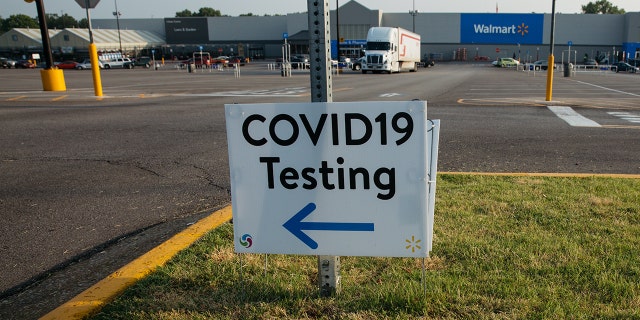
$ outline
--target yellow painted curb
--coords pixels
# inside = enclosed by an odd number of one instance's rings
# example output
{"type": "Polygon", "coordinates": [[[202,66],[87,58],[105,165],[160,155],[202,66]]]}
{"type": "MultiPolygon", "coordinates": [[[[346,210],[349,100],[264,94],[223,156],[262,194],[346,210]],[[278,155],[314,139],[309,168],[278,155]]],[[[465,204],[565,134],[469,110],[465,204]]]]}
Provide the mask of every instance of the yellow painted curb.
{"type": "Polygon", "coordinates": [[[202,219],[158,246],[118,270],[54,310],[43,316],[40,320],[61,319],[82,319],[96,312],[127,288],[146,276],[158,267],[163,265],[176,254],[189,246],[208,232],[231,219],[232,215],[232,209],[230,205],[202,219]]]}
{"type": "Polygon", "coordinates": [[[640,179],[640,174],[602,174],[580,173],[535,173],[501,172],[438,172],[438,174],[457,175],[471,175],[494,176],[512,176],[535,177],[558,177],[581,178],[595,177],[604,178],[619,178],[636,179],[640,179]]]}

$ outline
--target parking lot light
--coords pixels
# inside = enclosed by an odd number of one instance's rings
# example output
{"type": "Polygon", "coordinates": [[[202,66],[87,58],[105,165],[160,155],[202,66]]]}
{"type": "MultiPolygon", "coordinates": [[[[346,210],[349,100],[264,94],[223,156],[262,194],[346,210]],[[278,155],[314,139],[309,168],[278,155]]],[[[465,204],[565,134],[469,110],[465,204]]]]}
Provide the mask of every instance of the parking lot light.
{"type": "Polygon", "coordinates": [[[121,54],[122,52],[122,47],[121,34],[119,22],[119,16],[123,15],[122,14],[119,10],[118,12],[117,4],[117,0],[114,0],[115,8],[115,12],[114,10],[113,14],[116,18],[118,34],[119,42],[119,50],[121,54]]]}

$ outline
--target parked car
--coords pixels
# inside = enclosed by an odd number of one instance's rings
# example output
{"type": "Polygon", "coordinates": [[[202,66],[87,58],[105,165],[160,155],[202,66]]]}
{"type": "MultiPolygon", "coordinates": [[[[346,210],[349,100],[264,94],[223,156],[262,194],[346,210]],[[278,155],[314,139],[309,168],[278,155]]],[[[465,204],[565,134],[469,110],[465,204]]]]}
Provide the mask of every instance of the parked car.
{"type": "Polygon", "coordinates": [[[78,62],[68,60],[58,63],[56,63],[55,66],[59,69],[76,69],[79,64],[78,62]]]}
{"type": "Polygon", "coordinates": [[[583,64],[584,65],[586,69],[596,69],[598,68],[598,64],[596,60],[592,59],[587,59],[589,60],[585,60],[583,64]]]}
{"type": "Polygon", "coordinates": [[[338,67],[341,68],[352,68],[352,63],[350,58],[344,56],[340,56],[339,59],[338,67]]]}
{"type": "Polygon", "coordinates": [[[134,68],[134,65],[132,61],[128,58],[118,58],[112,60],[106,61],[102,61],[103,64],[105,69],[117,68],[132,69],[134,68]]]}
{"type": "Polygon", "coordinates": [[[421,65],[425,68],[427,68],[435,66],[435,62],[434,60],[429,58],[425,56],[421,60],[421,65]]]}
{"type": "Polygon", "coordinates": [[[180,61],[180,62],[178,66],[179,69],[186,69],[190,68],[190,65],[194,64],[195,66],[194,60],[191,58],[186,60],[180,61]]]}
{"type": "Polygon", "coordinates": [[[146,68],[150,68],[153,63],[151,57],[143,56],[133,60],[134,67],[135,66],[141,66],[146,68]]]}
{"type": "Polygon", "coordinates": [[[291,68],[294,69],[299,69],[297,68],[306,69],[310,69],[310,65],[309,58],[310,57],[302,55],[298,55],[296,56],[292,56],[291,59],[291,68]]]}
{"type": "Polygon", "coordinates": [[[519,61],[516,60],[512,58],[500,58],[496,61],[498,62],[494,65],[497,67],[516,67],[520,64],[519,61]]]}
{"type": "Polygon", "coordinates": [[[183,61],[179,64],[179,68],[183,69],[185,68],[189,70],[190,66],[197,69],[206,68],[210,68],[214,67],[218,64],[222,64],[226,65],[225,60],[219,59],[212,59],[207,56],[199,57],[201,56],[196,56],[195,59],[191,58],[183,61]]]}
{"type": "Polygon", "coordinates": [[[3,68],[15,68],[16,66],[16,61],[8,58],[0,57],[0,66],[3,68]]]}
{"type": "MultiPolygon", "coordinates": [[[[535,71],[542,70],[548,70],[548,61],[546,60],[539,60],[532,63],[529,63],[525,64],[525,70],[531,70],[535,71]]],[[[554,68],[555,70],[555,65],[554,68]]]]}
{"type": "Polygon", "coordinates": [[[420,59],[420,65],[425,68],[427,68],[432,67],[436,65],[436,61],[432,59],[429,55],[425,54],[423,56],[422,54],[422,59],[420,59]]]}
{"type": "Polygon", "coordinates": [[[17,67],[15,68],[32,69],[36,67],[36,65],[35,64],[28,60],[18,60],[15,65],[17,67]]]}
{"type": "Polygon", "coordinates": [[[639,72],[639,68],[631,65],[629,63],[623,62],[617,62],[611,66],[611,70],[617,72],[623,71],[624,72],[635,73],[639,72]]]}
{"type": "MultiPolygon", "coordinates": [[[[78,70],[90,70],[92,66],[91,61],[90,59],[86,59],[82,62],[77,64],[76,69],[78,70]]],[[[104,66],[102,62],[100,61],[98,61],[99,67],[100,69],[104,68],[104,66]]]]}
{"type": "Polygon", "coordinates": [[[214,64],[222,64],[223,66],[227,66],[229,63],[229,57],[227,56],[219,56],[217,57],[212,59],[211,63],[214,64]]]}
{"type": "Polygon", "coordinates": [[[366,57],[360,57],[353,62],[352,66],[352,70],[356,71],[360,71],[362,67],[362,63],[366,60],[366,57]]]}
{"type": "Polygon", "coordinates": [[[229,57],[228,66],[231,67],[235,66],[236,65],[240,66],[244,66],[246,61],[244,57],[232,56],[233,57],[229,57]]]}

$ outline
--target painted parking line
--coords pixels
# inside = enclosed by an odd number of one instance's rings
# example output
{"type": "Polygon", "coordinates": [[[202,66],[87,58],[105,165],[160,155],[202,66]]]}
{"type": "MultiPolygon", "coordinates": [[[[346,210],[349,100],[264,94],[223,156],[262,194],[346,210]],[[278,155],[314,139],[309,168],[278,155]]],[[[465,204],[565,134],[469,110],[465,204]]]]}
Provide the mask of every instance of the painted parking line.
{"type": "Polygon", "coordinates": [[[16,101],[21,100],[25,98],[27,98],[27,96],[21,95],[23,96],[18,96],[6,99],[5,101],[16,101]]]}
{"type": "Polygon", "coordinates": [[[640,124],[640,116],[639,114],[635,114],[628,112],[608,112],[609,115],[612,115],[617,117],[623,120],[625,120],[632,123],[636,123],[640,124]]]}
{"type": "Polygon", "coordinates": [[[576,80],[576,82],[587,85],[595,87],[601,89],[617,93],[636,97],[640,97],[640,94],[637,94],[629,92],[619,90],[602,86],[581,81],[576,80]]]}
{"type": "Polygon", "coordinates": [[[558,117],[566,122],[570,125],[576,127],[601,127],[601,125],[596,122],[581,115],[574,110],[570,107],[562,106],[548,106],[548,109],[552,111],[558,117]]]}
{"type": "Polygon", "coordinates": [[[308,94],[309,89],[305,87],[298,87],[294,88],[273,89],[267,90],[253,90],[231,91],[221,92],[203,93],[199,93],[179,94],[176,96],[204,97],[254,97],[258,96],[263,97],[299,97],[308,94]]]}

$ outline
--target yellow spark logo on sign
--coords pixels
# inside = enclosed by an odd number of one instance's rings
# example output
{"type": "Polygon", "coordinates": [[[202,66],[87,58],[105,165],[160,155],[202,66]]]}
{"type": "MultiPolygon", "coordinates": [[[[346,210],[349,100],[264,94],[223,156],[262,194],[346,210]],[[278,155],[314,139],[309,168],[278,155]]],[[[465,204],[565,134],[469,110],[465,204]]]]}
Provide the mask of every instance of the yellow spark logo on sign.
{"type": "Polygon", "coordinates": [[[521,34],[523,37],[529,32],[528,29],[528,25],[525,25],[525,23],[523,23],[517,27],[517,33],[521,34]]]}
{"type": "Polygon", "coordinates": [[[405,249],[410,250],[413,252],[415,252],[417,248],[418,250],[421,249],[420,242],[421,244],[421,240],[419,239],[415,239],[415,236],[412,236],[410,240],[408,239],[404,240],[409,244],[407,245],[406,245],[405,249]]]}

